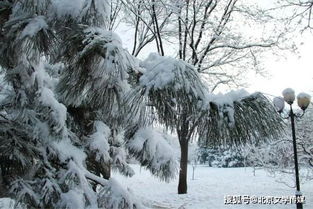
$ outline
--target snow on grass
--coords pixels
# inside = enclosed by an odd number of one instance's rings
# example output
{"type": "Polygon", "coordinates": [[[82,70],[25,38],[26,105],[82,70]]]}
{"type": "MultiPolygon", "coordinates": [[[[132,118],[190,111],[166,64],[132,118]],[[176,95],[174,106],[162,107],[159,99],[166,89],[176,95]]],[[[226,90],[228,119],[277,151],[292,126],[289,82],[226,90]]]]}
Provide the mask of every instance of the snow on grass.
{"type": "MultiPolygon", "coordinates": [[[[254,177],[252,168],[215,168],[203,166],[198,166],[195,171],[195,180],[191,180],[192,174],[192,168],[188,172],[188,194],[182,195],[177,195],[177,186],[178,178],[169,183],[163,182],[152,176],[149,171],[145,170],[137,165],[131,165],[136,173],[132,178],[128,178],[116,173],[112,174],[113,178],[122,185],[131,189],[136,198],[142,201],[145,209],[235,209],[295,209],[295,205],[288,204],[266,205],[253,204],[245,205],[224,205],[224,197],[227,195],[245,195],[262,197],[263,196],[293,196],[295,193],[295,189],[286,186],[285,184],[279,183],[273,178],[268,175],[264,170],[256,170],[256,174],[254,177]]],[[[313,181],[301,185],[301,190],[306,199],[306,203],[304,205],[304,209],[309,209],[313,208],[313,181]]],[[[14,202],[6,197],[0,200],[0,207],[5,209],[14,208],[14,202]]]]}
{"type": "MultiPolygon", "coordinates": [[[[224,197],[227,195],[247,195],[252,196],[254,195],[259,197],[264,196],[294,196],[296,190],[285,185],[286,184],[279,183],[266,172],[263,170],[257,170],[254,177],[252,168],[214,168],[202,166],[198,166],[195,171],[195,180],[191,180],[192,174],[192,169],[188,169],[188,194],[184,195],[177,195],[178,178],[169,183],[161,182],[147,171],[137,165],[132,166],[136,173],[132,178],[127,178],[113,172],[113,177],[121,184],[131,188],[137,198],[142,200],[146,208],[171,209],[244,209],[248,208],[259,209],[289,209],[297,207],[291,204],[265,205],[258,204],[240,205],[224,205],[224,197]]],[[[313,208],[313,181],[302,184],[301,190],[306,199],[305,209],[313,208]]]]}

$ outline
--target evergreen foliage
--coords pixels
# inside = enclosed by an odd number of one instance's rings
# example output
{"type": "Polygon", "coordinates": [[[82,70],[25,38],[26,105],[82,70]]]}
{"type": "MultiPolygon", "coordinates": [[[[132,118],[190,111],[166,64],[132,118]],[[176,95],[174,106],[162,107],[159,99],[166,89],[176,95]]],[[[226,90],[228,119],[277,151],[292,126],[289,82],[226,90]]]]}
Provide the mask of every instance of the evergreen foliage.
{"type": "MultiPolygon", "coordinates": [[[[126,99],[131,89],[135,88],[139,67],[138,62],[123,49],[117,35],[103,28],[108,14],[106,1],[94,0],[61,1],[57,0],[28,0],[22,1],[6,0],[0,2],[0,69],[4,77],[0,103],[0,141],[1,197],[11,197],[16,200],[16,204],[31,208],[136,208],[141,208],[140,204],[128,189],[123,188],[109,176],[112,168],[128,176],[135,174],[126,161],[129,153],[125,144],[139,128],[149,125],[143,120],[146,116],[137,111],[135,115],[130,112],[131,108],[139,109],[144,106],[142,102],[128,104],[126,99]],[[125,116],[126,113],[138,119],[129,124],[131,116],[125,116]]],[[[141,160],[144,165],[163,180],[173,177],[176,171],[176,159],[169,157],[167,161],[162,161],[163,157],[160,153],[151,158],[141,160]],[[156,172],[154,162],[147,161],[154,160],[163,170],[156,172]]],[[[136,150],[136,155],[147,154],[151,150],[136,150]]],[[[168,142],[163,141],[166,147],[168,142]]]]}
{"type": "Polygon", "coordinates": [[[212,147],[210,148],[204,147],[198,149],[197,157],[198,162],[201,164],[207,165],[213,167],[227,167],[225,168],[234,167],[240,167],[251,166],[248,164],[246,164],[246,160],[240,148],[228,147],[212,147]]]}
{"type": "Polygon", "coordinates": [[[203,123],[200,122],[199,135],[205,139],[207,144],[212,144],[217,145],[222,144],[226,145],[243,144],[247,142],[255,143],[259,140],[263,140],[267,138],[278,138],[283,130],[284,123],[275,110],[270,100],[260,93],[255,93],[251,95],[245,96],[239,100],[228,103],[222,105],[218,104],[213,101],[210,104],[210,108],[207,113],[211,116],[203,119],[203,123]]]}

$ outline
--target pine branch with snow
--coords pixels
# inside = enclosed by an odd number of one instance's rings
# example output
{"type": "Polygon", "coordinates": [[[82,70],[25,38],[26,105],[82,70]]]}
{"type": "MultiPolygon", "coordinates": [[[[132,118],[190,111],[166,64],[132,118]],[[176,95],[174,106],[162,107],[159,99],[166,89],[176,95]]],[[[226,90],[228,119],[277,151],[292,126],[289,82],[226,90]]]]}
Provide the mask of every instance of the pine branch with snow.
{"type": "Polygon", "coordinates": [[[110,204],[117,208],[138,208],[139,204],[132,196],[128,190],[114,189],[110,180],[103,179],[97,170],[90,168],[91,162],[99,162],[101,168],[109,162],[128,175],[132,174],[126,162],[126,151],[122,144],[110,144],[112,130],[117,130],[119,122],[124,123],[118,111],[121,107],[119,101],[129,89],[128,78],[128,73],[135,65],[133,60],[121,46],[118,37],[111,32],[99,29],[106,16],[105,1],[40,1],[26,0],[24,1],[1,1],[0,41],[1,69],[4,73],[4,82],[6,86],[6,95],[1,95],[0,108],[0,143],[1,187],[1,195],[14,197],[16,203],[31,208],[97,208],[112,197],[120,197],[110,204]],[[64,8],[60,10],[62,4],[66,4],[73,9],[64,8]],[[74,33],[64,34],[60,33],[69,29],[74,33]],[[68,75],[72,76],[68,84],[65,80],[68,75]],[[77,20],[73,14],[79,14],[77,20]],[[100,194],[98,190],[107,191],[100,194]],[[98,6],[93,8],[94,3],[98,6]],[[106,126],[104,120],[110,127],[106,126]]]}
{"type": "Polygon", "coordinates": [[[276,138],[280,136],[284,127],[284,122],[276,111],[272,103],[265,96],[260,93],[256,93],[249,95],[244,92],[232,92],[227,95],[220,95],[211,101],[209,109],[198,128],[199,133],[204,139],[205,137],[208,144],[241,144],[255,140],[262,140],[266,138],[276,138]],[[220,101],[219,97],[222,97],[222,102],[220,101]]]}
{"type": "Polygon", "coordinates": [[[161,179],[167,181],[174,178],[178,170],[177,160],[172,147],[169,144],[164,133],[163,134],[154,130],[151,128],[142,128],[137,131],[133,137],[133,138],[128,141],[127,146],[129,150],[131,155],[135,156],[135,157],[141,164],[143,166],[147,167],[147,169],[151,171],[151,173],[157,176],[161,179]]]}

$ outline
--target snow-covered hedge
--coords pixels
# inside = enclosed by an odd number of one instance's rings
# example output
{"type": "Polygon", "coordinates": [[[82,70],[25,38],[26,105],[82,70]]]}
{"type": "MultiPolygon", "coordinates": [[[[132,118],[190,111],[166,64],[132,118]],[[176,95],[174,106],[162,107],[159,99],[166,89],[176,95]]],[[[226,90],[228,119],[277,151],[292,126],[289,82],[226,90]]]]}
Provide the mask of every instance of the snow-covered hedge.
{"type": "Polygon", "coordinates": [[[245,156],[243,156],[240,149],[238,148],[225,147],[209,148],[204,148],[204,147],[198,149],[198,162],[201,164],[208,165],[212,167],[242,167],[247,166],[245,160],[245,156]]]}

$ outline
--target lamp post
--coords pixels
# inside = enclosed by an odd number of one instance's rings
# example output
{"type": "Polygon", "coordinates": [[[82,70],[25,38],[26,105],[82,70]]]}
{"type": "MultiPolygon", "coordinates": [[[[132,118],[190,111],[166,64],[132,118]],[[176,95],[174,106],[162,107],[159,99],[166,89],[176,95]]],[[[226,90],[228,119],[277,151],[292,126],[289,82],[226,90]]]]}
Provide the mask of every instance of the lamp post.
{"type": "Polygon", "coordinates": [[[290,107],[289,113],[286,119],[290,118],[291,122],[292,136],[293,142],[294,160],[295,166],[296,188],[296,203],[297,209],[303,209],[303,205],[301,201],[299,201],[303,198],[301,198],[302,195],[300,190],[299,169],[298,163],[297,148],[295,129],[295,117],[302,117],[307,107],[309,106],[311,97],[307,94],[306,93],[302,93],[298,94],[297,99],[298,106],[302,109],[302,114],[297,114],[293,111],[292,104],[294,103],[295,97],[295,93],[293,89],[287,88],[282,92],[283,96],[283,99],[282,97],[278,97],[274,98],[274,105],[276,109],[279,113],[282,113],[284,109],[285,103],[286,102],[290,107]]]}

